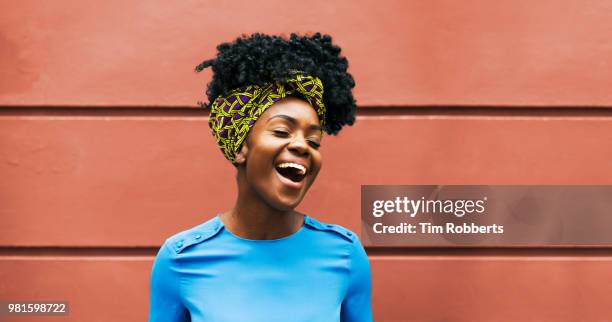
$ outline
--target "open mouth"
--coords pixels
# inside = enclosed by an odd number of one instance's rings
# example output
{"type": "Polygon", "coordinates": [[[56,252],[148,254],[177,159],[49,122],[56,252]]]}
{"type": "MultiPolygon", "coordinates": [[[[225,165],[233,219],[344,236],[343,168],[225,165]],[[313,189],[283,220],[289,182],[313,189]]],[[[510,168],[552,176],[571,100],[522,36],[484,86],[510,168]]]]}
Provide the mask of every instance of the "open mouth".
{"type": "Polygon", "coordinates": [[[301,182],[305,178],[306,174],[306,169],[304,166],[294,163],[280,163],[275,167],[278,173],[282,176],[294,182],[301,182]]]}

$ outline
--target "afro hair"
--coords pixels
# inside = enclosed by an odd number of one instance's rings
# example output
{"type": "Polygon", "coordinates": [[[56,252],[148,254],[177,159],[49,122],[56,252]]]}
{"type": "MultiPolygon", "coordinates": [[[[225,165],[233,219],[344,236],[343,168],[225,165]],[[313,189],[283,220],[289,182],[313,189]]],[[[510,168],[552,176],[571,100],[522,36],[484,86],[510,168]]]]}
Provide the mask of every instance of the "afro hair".
{"type": "Polygon", "coordinates": [[[320,78],[324,86],[324,94],[323,101],[326,106],[325,131],[329,134],[336,135],[344,125],[353,125],[355,120],[356,103],[352,94],[352,89],[355,85],[353,77],[347,72],[348,62],[346,58],[340,55],[341,49],[332,43],[332,38],[328,35],[315,34],[310,36],[302,36],[292,33],[289,39],[256,33],[249,36],[243,35],[230,43],[223,43],[217,46],[218,53],[215,59],[205,60],[194,69],[199,72],[208,67],[212,67],[213,77],[207,88],[208,104],[201,104],[205,108],[210,108],[210,104],[220,95],[226,96],[232,89],[248,85],[262,85],[272,82],[284,83],[289,74],[289,69],[297,69],[315,77],[320,78]]]}

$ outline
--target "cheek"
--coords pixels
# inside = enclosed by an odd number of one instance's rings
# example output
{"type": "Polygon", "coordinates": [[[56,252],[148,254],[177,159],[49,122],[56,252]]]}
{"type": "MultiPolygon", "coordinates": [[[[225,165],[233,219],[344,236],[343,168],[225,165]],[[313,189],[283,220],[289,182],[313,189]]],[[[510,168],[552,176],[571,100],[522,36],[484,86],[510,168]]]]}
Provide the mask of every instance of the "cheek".
{"type": "Polygon", "coordinates": [[[274,178],[275,170],[273,167],[273,156],[271,152],[260,148],[252,150],[247,163],[247,176],[252,185],[256,186],[260,190],[269,186],[274,178]]]}
{"type": "Polygon", "coordinates": [[[247,175],[251,180],[252,183],[264,184],[268,181],[271,176],[271,167],[268,166],[264,160],[258,158],[254,158],[250,164],[251,165],[247,165],[247,175]]]}
{"type": "Polygon", "coordinates": [[[313,172],[313,181],[317,176],[321,169],[323,164],[322,159],[320,155],[313,157],[313,161],[314,171],[316,172],[313,172]]]}

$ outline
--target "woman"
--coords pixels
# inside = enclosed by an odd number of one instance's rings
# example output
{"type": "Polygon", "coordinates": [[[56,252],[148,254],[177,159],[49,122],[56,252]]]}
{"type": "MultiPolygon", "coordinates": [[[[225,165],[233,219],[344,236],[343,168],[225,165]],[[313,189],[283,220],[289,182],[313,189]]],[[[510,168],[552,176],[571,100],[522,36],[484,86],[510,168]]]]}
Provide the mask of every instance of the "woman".
{"type": "Polygon", "coordinates": [[[325,224],[295,210],[316,178],[323,162],[319,150],[324,131],[336,135],[344,124],[352,125],[355,119],[355,102],[352,95],[353,79],[347,72],[348,61],[340,55],[340,48],[332,44],[331,37],[318,34],[310,36],[291,35],[290,39],[257,34],[219,45],[216,59],[205,61],[196,67],[197,72],[212,66],[214,75],[207,91],[211,113],[209,123],[216,141],[226,157],[237,169],[238,195],[233,208],[202,224],[168,238],[159,250],[153,266],[151,285],[150,321],[251,321],[256,322],[293,321],[372,321],[370,268],[364,249],[354,233],[338,225],[325,224]]]}

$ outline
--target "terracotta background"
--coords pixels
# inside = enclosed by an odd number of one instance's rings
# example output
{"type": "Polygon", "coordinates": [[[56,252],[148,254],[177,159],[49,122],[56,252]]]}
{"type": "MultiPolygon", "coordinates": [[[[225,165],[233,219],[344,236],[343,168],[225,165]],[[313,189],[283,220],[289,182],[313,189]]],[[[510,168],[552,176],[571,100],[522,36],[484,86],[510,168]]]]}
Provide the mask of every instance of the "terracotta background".
{"type": "MultiPolygon", "coordinates": [[[[248,1],[40,1],[0,1],[0,299],[70,301],[70,317],[43,318],[47,321],[143,321],[147,320],[150,268],[158,246],[171,234],[193,226],[232,206],[234,191],[233,169],[215,148],[207,126],[207,114],[197,108],[211,73],[194,74],[194,65],[215,55],[215,46],[242,33],[322,32],[332,34],[348,59],[357,84],[355,94],[360,108],[356,125],[323,142],[324,165],[320,177],[299,209],[315,217],[359,231],[359,197],[361,184],[560,184],[571,185],[612,184],[612,1],[557,0],[553,1],[440,1],[314,1],[290,3],[276,0],[255,3],[248,1]]],[[[612,248],[499,248],[424,248],[368,249],[373,273],[373,307],[376,321],[611,321],[612,248]]]]}

